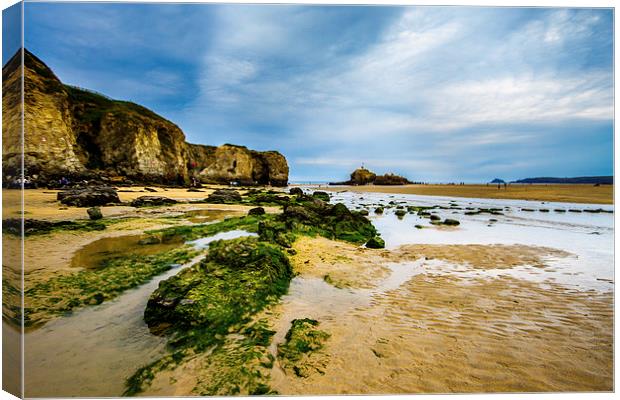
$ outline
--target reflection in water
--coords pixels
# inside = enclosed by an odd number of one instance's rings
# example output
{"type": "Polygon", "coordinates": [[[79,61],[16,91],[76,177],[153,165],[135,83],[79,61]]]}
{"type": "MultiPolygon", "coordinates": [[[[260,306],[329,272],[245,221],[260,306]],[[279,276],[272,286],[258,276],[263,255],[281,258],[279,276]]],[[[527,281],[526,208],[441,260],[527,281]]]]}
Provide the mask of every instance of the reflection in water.
{"type": "Polygon", "coordinates": [[[194,210],[188,211],[184,213],[186,219],[193,223],[201,223],[212,222],[224,219],[226,217],[230,217],[244,214],[236,211],[225,210],[199,209],[201,210],[194,210]]]}
{"type": "Polygon", "coordinates": [[[71,263],[72,267],[93,269],[100,268],[104,261],[116,258],[124,257],[130,255],[151,255],[176,248],[182,243],[182,239],[174,240],[166,240],[163,244],[159,238],[147,235],[127,235],[123,236],[102,238],[94,241],[85,246],[76,252],[72,259],[71,263]]]}

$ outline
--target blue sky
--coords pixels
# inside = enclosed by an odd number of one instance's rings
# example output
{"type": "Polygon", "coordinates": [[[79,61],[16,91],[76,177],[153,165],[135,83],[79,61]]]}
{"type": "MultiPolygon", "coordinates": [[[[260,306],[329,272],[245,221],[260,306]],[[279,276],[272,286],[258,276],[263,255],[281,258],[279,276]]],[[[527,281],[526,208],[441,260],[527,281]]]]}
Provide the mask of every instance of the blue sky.
{"type": "Polygon", "coordinates": [[[92,4],[25,3],[25,46],[49,65],[64,82],[97,90],[110,96],[143,104],[182,127],[189,142],[211,144],[235,143],[261,150],[280,150],[289,160],[291,180],[341,180],[362,163],[377,172],[401,173],[413,180],[483,182],[495,178],[514,179],[535,176],[609,175],[613,173],[613,12],[607,9],[440,7],[377,7],[139,4],[92,4]]]}

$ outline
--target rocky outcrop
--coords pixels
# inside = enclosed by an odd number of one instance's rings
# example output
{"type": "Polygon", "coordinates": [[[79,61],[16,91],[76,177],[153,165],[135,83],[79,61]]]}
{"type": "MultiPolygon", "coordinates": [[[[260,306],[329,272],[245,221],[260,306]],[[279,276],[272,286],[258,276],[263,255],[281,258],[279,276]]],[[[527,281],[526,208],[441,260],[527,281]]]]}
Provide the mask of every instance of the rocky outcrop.
{"type": "Polygon", "coordinates": [[[227,184],[234,182],[244,185],[250,185],[259,184],[263,185],[284,186],[288,181],[288,166],[285,158],[280,153],[272,151],[262,152],[253,151],[243,146],[227,144],[218,147],[214,147],[198,145],[190,145],[190,158],[191,168],[200,181],[227,184]]]}
{"type": "Polygon", "coordinates": [[[64,190],[57,193],[57,200],[64,205],[79,207],[84,207],[103,206],[111,204],[117,204],[121,203],[116,190],[111,187],[86,187],[84,188],[77,188],[68,190],[64,190]]]}
{"type": "Polygon", "coordinates": [[[342,182],[331,182],[330,185],[365,185],[369,184],[380,185],[400,185],[411,184],[412,182],[401,176],[390,173],[382,175],[377,175],[365,168],[361,167],[352,172],[350,176],[350,180],[342,182]]]}
{"type": "Polygon", "coordinates": [[[140,196],[132,201],[130,204],[133,207],[139,207],[160,206],[176,204],[178,202],[175,200],[170,198],[159,196],[140,196]]]}
{"type": "MultiPolygon", "coordinates": [[[[185,135],[177,125],[135,103],[115,100],[85,89],[64,85],[44,63],[28,51],[24,49],[24,155],[25,173],[34,182],[43,184],[65,177],[74,182],[78,180],[99,180],[117,182],[128,180],[147,183],[187,184],[194,178],[204,183],[237,183],[247,185],[286,185],[288,180],[288,166],[285,157],[274,151],[258,152],[241,146],[225,145],[218,147],[185,143],[185,135]]],[[[21,162],[21,124],[20,120],[21,76],[21,51],[3,68],[3,176],[8,183],[18,175],[21,162]]]]}

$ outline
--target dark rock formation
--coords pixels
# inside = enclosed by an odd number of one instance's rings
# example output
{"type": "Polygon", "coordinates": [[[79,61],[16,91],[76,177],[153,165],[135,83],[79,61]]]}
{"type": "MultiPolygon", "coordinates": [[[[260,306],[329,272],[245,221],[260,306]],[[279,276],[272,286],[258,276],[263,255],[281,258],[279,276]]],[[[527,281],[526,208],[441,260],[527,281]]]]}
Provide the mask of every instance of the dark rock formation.
{"type": "Polygon", "coordinates": [[[57,192],[57,200],[66,205],[80,207],[87,207],[102,206],[119,203],[121,202],[115,188],[102,186],[100,187],[90,187],[78,188],[57,192]]]}
{"type": "Polygon", "coordinates": [[[372,238],[366,243],[366,247],[369,248],[376,249],[385,248],[385,243],[383,239],[377,236],[376,236],[372,238]]]}
{"type": "Polygon", "coordinates": [[[350,180],[342,182],[331,182],[330,185],[365,185],[369,184],[380,185],[400,185],[411,184],[412,182],[401,176],[390,173],[382,175],[377,175],[365,168],[361,167],[352,172],[350,176],[350,180]]]}
{"type": "Polygon", "coordinates": [[[161,206],[175,204],[178,202],[176,200],[165,197],[159,196],[140,196],[132,201],[131,204],[132,207],[161,206]]]}
{"type": "Polygon", "coordinates": [[[289,190],[289,194],[292,195],[303,196],[303,194],[304,194],[302,189],[298,187],[294,187],[289,190]]]}
{"type": "Polygon", "coordinates": [[[249,210],[248,215],[253,216],[263,215],[266,213],[264,208],[262,207],[257,207],[249,210]]]}
{"type": "MultiPolygon", "coordinates": [[[[94,179],[122,183],[127,181],[186,185],[194,178],[205,183],[238,183],[246,185],[267,184],[284,187],[288,180],[288,166],[285,158],[276,151],[257,152],[240,146],[226,145],[218,147],[185,143],[185,135],[178,126],[144,107],[130,102],[114,100],[95,92],[63,84],[44,63],[28,51],[24,49],[24,153],[25,173],[37,185],[55,184],[63,177],[72,182],[94,179]]],[[[7,185],[19,176],[22,155],[20,109],[21,89],[21,52],[19,52],[3,67],[3,177],[7,185]]]]}
{"type": "Polygon", "coordinates": [[[98,220],[103,218],[103,216],[100,208],[98,207],[92,207],[88,209],[87,208],[87,213],[90,219],[93,220],[98,220]]]}
{"type": "Polygon", "coordinates": [[[242,199],[240,193],[234,190],[220,189],[222,190],[216,190],[208,196],[206,200],[208,203],[225,204],[230,204],[239,203],[242,199]]]}

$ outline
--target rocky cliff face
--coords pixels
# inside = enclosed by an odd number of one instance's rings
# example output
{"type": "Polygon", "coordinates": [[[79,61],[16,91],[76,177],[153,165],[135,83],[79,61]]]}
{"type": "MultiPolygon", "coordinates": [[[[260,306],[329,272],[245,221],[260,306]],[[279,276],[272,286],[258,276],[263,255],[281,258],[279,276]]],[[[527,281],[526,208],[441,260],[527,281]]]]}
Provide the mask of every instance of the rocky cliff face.
{"type": "MultiPolygon", "coordinates": [[[[178,126],[147,109],[134,103],[114,100],[97,93],[63,84],[43,62],[25,49],[24,56],[24,148],[25,174],[42,183],[64,176],[74,179],[106,179],[185,184],[193,177],[205,183],[229,183],[287,185],[288,166],[285,158],[278,152],[257,152],[240,146],[226,145],[218,147],[189,144],[185,142],[185,135],[178,126]]],[[[15,175],[20,162],[21,143],[20,138],[20,52],[3,69],[3,176],[9,180],[15,175]]]]}

